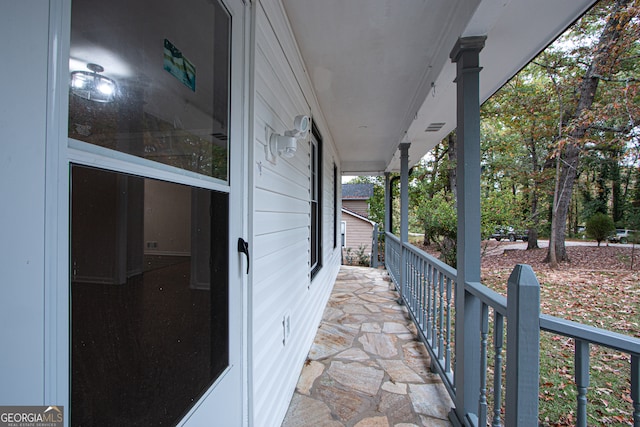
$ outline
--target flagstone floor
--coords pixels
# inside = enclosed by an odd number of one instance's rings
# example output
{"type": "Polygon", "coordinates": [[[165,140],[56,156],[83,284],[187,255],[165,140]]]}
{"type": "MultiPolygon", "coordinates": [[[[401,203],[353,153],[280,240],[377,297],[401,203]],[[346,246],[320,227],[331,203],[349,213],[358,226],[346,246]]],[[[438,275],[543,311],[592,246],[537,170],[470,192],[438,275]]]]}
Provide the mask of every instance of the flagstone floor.
{"type": "Polygon", "coordinates": [[[385,270],[343,266],[340,271],[313,345],[310,351],[282,427],[376,427],[451,426],[446,416],[453,405],[440,378],[429,370],[430,360],[427,350],[417,338],[415,327],[406,312],[406,308],[396,302],[398,297],[385,270]]]}

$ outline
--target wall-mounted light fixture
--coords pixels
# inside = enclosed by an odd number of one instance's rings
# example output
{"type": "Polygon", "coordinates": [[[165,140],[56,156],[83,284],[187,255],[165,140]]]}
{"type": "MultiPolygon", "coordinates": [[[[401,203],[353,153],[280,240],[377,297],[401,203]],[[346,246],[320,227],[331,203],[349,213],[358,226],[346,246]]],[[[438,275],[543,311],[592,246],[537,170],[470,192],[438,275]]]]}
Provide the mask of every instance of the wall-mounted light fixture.
{"type": "Polygon", "coordinates": [[[72,93],[82,98],[92,101],[104,103],[111,102],[115,99],[117,92],[117,85],[115,81],[109,78],[99,74],[104,71],[103,67],[97,64],[90,63],[86,65],[90,71],[79,70],[71,72],[71,78],[70,85],[72,93]]]}
{"type": "Polygon", "coordinates": [[[294,128],[290,130],[285,131],[283,135],[273,133],[269,136],[269,140],[267,150],[267,159],[274,164],[276,161],[276,155],[279,155],[284,158],[291,158],[294,156],[297,149],[297,141],[306,137],[310,127],[310,120],[308,116],[304,115],[297,115],[294,120],[294,128]]]}
{"type": "Polygon", "coordinates": [[[292,136],[285,136],[273,133],[275,134],[271,134],[269,142],[269,148],[273,155],[277,152],[281,157],[286,158],[291,158],[294,156],[297,149],[297,139],[292,136]]]}

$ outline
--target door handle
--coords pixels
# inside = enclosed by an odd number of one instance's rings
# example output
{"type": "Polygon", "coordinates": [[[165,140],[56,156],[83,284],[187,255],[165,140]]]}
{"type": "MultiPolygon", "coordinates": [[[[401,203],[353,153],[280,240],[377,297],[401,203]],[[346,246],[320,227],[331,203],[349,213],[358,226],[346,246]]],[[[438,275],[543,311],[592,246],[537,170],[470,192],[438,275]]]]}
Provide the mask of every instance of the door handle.
{"type": "Polygon", "coordinates": [[[247,261],[247,274],[249,273],[250,263],[249,244],[244,239],[240,238],[238,238],[237,247],[237,249],[239,253],[243,253],[246,255],[247,261]]]}

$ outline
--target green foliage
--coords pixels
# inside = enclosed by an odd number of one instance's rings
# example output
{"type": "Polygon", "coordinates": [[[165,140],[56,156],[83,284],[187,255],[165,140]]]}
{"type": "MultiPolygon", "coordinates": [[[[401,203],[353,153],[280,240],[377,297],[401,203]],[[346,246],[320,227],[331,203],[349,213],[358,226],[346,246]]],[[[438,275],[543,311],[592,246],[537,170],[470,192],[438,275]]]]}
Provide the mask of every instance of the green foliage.
{"type": "Polygon", "coordinates": [[[424,200],[420,207],[422,213],[420,217],[423,221],[425,234],[429,236],[436,245],[441,255],[441,259],[446,263],[455,267],[456,266],[457,252],[456,242],[457,236],[457,214],[454,202],[445,196],[444,192],[442,191],[433,195],[432,199],[424,200]]]}
{"type": "Polygon", "coordinates": [[[370,266],[370,256],[366,251],[366,247],[361,244],[357,250],[350,248],[345,248],[345,260],[347,265],[366,266],[366,267],[370,266]]]}
{"type": "Polygon", "coordinates": [[[583,190],[582,194],[583,202],[581,216],[584,221],[586,221],[590,218],[599,213],[602,214],[606,214],[607,210],[607,206],[606,202],[599,198],[594,198],[590,191],[583,190]]]}
{"type": "Polygon", "coordinates": [[[601,213],[596,213],[587,220],[586,225],[586,232],[587,236],[597,241],[599,246],[601,242],[607,238],[615,228],[612,218],[605,214],[601,213]]]}
{"type": "Polygon", "coordinates": [[[483,228],[487,234],[482,237],[487,237],[497,226],[510,226],[519,229],[526,229],[525,225],[526,219],[523,214],[526,209],[525,200],[521,194],[515,195],[510,192],[487,192],[481,201],[482,218],[483,228]]]}
{"type": "Polygon", "coordinates": [[[557,41],[546,49],[482,106],[482,124],[483,171],[482,180],[483,200],[492,194],[509,192],[520,197],[522,214],[528,227],[543,230],[549,227],[552,197],[555,186],[556,157],[563,152],[566,144],[575,144],[579,149],[580,160],[577,167],[560,162],[563,167],[570,167],[576,174],[576,181],[564,179],[557,185],[559,198],[571,195],[573,186],[579,186],[578,196],[573,198],[567,222],[575,229],[580,222],[598,212],[610,211],[615,223],[623,225],[631,198],[640,201],[637,173],[638,153],[637,123],[640,117],[640,74],[639,11],[637,3],[623,9],[619,17],[634,16],[627,24],[615,28],[621,35],[608,45],[598,44],[605,25],[615,7],[615,1],[602,0],[557,41]],[[583,78],[595,63],[597,67],[598,84],[593,103],[577,114],[583,78]],[[599,47],[603,47],[604,56],[596,57],[599,47]]]}

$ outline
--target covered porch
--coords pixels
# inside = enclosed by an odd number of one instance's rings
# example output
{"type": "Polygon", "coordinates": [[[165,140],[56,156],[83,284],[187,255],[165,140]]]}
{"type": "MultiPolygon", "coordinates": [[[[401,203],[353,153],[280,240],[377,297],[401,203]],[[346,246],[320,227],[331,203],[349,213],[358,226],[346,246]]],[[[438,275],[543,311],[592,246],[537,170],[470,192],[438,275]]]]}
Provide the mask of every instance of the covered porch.
{"type": "Polygon", "coordinates": [[[440,377],[430,370],[431,359],[405,306],[397,304],[399,295],[385,269],[343,266],[338,275],[314,342],[304,366],[282,427],[311,426],[339,427],[344,426],[415,426],[438,427],[451,425],[447,417],[453,404],[440,377]]]}
{"type": "MultiPolygon", "coordinates": [[[[481,238],[480,215],[480,105],[593,4],[592,0],[563,6],[555,2],[534,3],[517,0],[502,2],[482,1],[475,5],[452,2],[446,7],[429,9],[435,2],[414,7],[412,17],[422,17],[451,25],[445,30],[434,24],[436,35],[407,17],[376,1],[378,9],[342,10],[338,17],[332,8],[282,1],[339,153],[342,175],[385,175],[385,266],[399,294],[398,301],[414,323],[417,336],[429,353],[428,366],[439,376],[451,402],[446,419],[456,426],[538,425],[539,338],[542,330],[575,339],[575,372],[577,425],[586,426],[590,346],[603,346],[627,353],[631,362],[631,392],[634,426],[640,426],[640,340],[540,314],[539,284],[531,267],[516,265],[509,281],[509,298],[491,291],[480,283],[481,238]],[[457,131],[457,271],[408,244],[408,203],[409,169],[453,129],[457,131]],[[400,228],[398,236],[391,234],[391,173],[400,172],[400,228]],[[396,54],[410,52],[416,55],[400,58],[396,54]],[[360,55],[349,55],[348,48],[355,48],[360,55]]],[[[301,403],[310,402],[308,395],[296,393],[288,417],[298,414],[301,403]]],[[[393,425],[386,414],[373,414],[369,425],[393,425]]],[[[326,422],[341,422],[329,413],[326,422]]],[[[314,364],[312,349],[309,366],[314,364]]],[[[323,364],[323,372],[332,366],[323,364]]],[[[406,421],[419,425],[421,421],[406,421]]]]}

